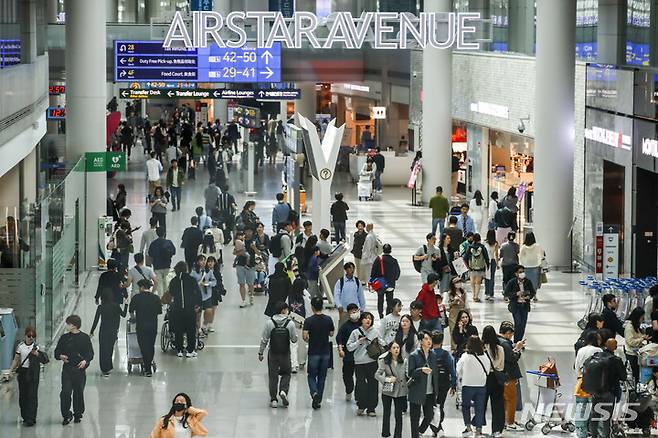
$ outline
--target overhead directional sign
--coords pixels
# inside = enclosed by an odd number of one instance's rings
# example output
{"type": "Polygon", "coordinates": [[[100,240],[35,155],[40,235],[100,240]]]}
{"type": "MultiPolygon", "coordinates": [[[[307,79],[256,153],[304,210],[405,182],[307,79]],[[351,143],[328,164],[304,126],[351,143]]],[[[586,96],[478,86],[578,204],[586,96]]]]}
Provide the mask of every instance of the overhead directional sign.
{"type": "Polygon", "coordinates": [[[214,44],[206,48],[192,48],[178,47],[164,48],[161,41],[115,41],[115,81],[120,82],[147,81],[176,82],[184,81],[197,82],[249,83],[260,82],[281,82],[281,43],[275,43],[272,48],[257,49],[248,47],[236,48],[224,48],[214,44]]]}
{"type": "Polygon", "coordinates": [[[274,100],[296,100],[301,98],[301,90],[297,89],[286,89],[282,90],[272,89],[198,89],[189,89],[164,88],[160,89],[120,89],[120,97],[123,99],[141,99],[160,98],[183,99],[251,99],[274,100]]]}

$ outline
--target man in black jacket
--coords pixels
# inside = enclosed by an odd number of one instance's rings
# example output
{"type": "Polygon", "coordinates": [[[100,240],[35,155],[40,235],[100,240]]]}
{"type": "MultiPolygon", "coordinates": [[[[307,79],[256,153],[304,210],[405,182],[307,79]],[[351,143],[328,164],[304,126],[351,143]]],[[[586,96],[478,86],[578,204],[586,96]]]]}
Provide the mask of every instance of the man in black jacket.
{"type": "Polygon", "coordinates": [[[504,294],[509,300],[508,310],[512,313],[515,328],[514,337],[514,343],[524,339],[525,331],[531,306],[531,300],[535,297],[536,291],[531,281],[525,277],[525,271],[523,266],[518,265],[515,270],[515,277],[510,280],[505,286],[504,294]]]}
{"type": "Polygon", "coordinates": [[[118,270],[120,264],[114,259],[109,259],[107,262],[107,270],[101,274],[98,281],[97,290],[94,298],[97,305],[99,304],[101,298],[104,296],[110,296],[114,302],[120,303],[123,299],[124,284],[123,283],[124,277],[118,270]],[[105,291],[110,295],[107,295],[105,291]]]}
{"type": "Polygon", "coordinates": [[[198,216],[193,216],[190,221],[191,222],[191,226],[185,229],[183,233],[181,246],[184,250],[185,261],[189,269],[193,269],[198,254],[198,250],[203,241],[203,231],[199,229],[198,224],[199,224],[199,220],[198,216]]]}
{"type": "Polygon", "coordinates": [[[169,292],[172,298],[170,310],[171,323],[173,324],[175,336],[175,344],[178,351],[178,357],[183,357],[183,337],[186,336],[187,340],[187,349],[186,358],[193,358],[197,356],[196,349],[197,318],[196,315],[200,310],[202,301],[201,298],[201,292],[197,281],[188,274],[188,265],[184,262],[178,262],[174,269],[176,276],[169,284],[169,292]]]}
{"type": "Polygon", "coordinates": [[[137,282],[139,289],[139,293],[133,296],[129,308],[129,312],[135,316],[137,340],[142,356],[144,373],[147,377],[151,377],[152,373],[152,368],[158,324],[158,315],[162,313],[162,305],[158,296],[152,293],[153,283],[147,279],[142,279],[137,282]]]}
{"type": "Polygon", "coordinates": [[[168,287],[167,278],[171,268],[171,262],[172,258],[176,253],[176,249],[172,241],[165,238],[166,230],[162,227],[158,227],[156,230],[157,239],[152,242],[148,249],[148,254],[152,261],[153,267],[156,277],[159,295],[163,296],[168,287]]]}
{"type": "Polygon", "coordinates": [[[523,377],[518,363],[525,345],[524,340],[513,343],[512,340],[515,331],[513,322],[505,321],[500,325],[499,332],[499,344],[504,348],[504,367],[503,371],[506,376],[506,382],[504,388],[503,396],[505,409],[506,427],[507,430],[516,431],[520,430],[515,421],[517,394],[517,381],[523,377]]]}
{"type": "Polygon", "coordinates": [[[616,311],[618,306],[618,302],[614,294],[605,294],[602,298],[603,307],[602,316],[604,321],[603,328],[604,330],[601,331],[602,341],[604,344],[609,338],[613,338],[617,335],[624,337],[624,329],[623,324],[616,314],[616,311]]]}
{"type": "Polygon", "coordinates": [[[427,430],[433,418],[433,409],[439,392],[438,367],[436,354],[431,350],[432,346],[432,336],[430,332],[426,330],[421,330],[418,334],[418,338],[420,342],[420,347],[410,355],[407,361],[407,376],[410,380],[408,398],[410,405],[411,438],[417,438],[427,430]],[[424,417],[422,422],[419,426],[421,409],[422,408],[424,417]],[[432,391],[428,395],[428,388],[432,391]],[[431,378],[431,382],[427,381],[431,378]]]}
{"type": "Polygon", "coordinates": [[[78,315],[71,315],[64,320],[69,331],[61,336],[54,351],[55,359],[63,361],[62,376],[62,388],[60,394],[60,406],[63,419],[62,425],[68,425],[73,419],[76,424],[80,422],[85,411],[84,392],[86,381],[86,370],[94,357],[94,350],[89,336],[80,331],[81,319],[78,315]],[[71,401],[73,405],[73,413],[71,413],[71,401]]]}
{"type": "Polygon", "coordinates": [[[607,379],[606,392],[601,394],[593,394],[592,401],[593,407],[590,417],[590,431],[593,438],[608,438],[610,434],[611,417],[613,413],[615,401],[619,400],[621,396],[621,389],[620,382],[625,381],[627,376],[626,367],[622,359],[614,354],[617,348],[617,342],[613,337],[606,341],[605,347],[602,352],[595,353],[593,357],[598,356],[606,359],[608,364],[607,368],[607,379]]]}
{"type": "Polygon", "coordinates": [[[380,319],[384,318],[383,305],[385,296],[386,300],[386,314],[391,313],[392,301],[394,297],[394,292],[396,283],[400,276],[400,268],[397,260],[391,256],[392,248],[390,244],[385,244],[383,247],[383,255],[379,257],[374,261],[370,275],[370,278],[377,278],[382,277],[386,279],[387,287],[377,290],[378,298],[378,310],[380,319]]]}

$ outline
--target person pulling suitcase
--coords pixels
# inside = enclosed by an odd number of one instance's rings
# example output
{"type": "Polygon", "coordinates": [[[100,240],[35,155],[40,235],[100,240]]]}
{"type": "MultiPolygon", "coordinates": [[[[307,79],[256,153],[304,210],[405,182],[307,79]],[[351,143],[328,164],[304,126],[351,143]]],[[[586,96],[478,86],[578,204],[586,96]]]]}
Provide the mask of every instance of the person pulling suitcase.
{"type": "Polygon", "coordinates": [[[139,287],[139,293],[134,295],[129,306],[129,313],[134,316],[136,324],[137,339],[142,356],[144,374],[148,377],[152,377],[152,370],[158,324],[158,315],[162,314],[162,305],[159,297],[152,292],[153,284],[149,279],[142,279],[137,283],[139,287]]]}

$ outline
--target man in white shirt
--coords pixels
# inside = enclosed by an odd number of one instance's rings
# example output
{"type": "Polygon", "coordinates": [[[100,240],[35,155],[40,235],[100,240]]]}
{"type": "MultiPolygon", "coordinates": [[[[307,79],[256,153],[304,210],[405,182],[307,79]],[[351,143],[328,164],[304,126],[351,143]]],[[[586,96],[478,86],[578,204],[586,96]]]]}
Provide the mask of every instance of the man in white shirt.
{"type": "Polygon", "coordinates": [[[585,341],[585,346],[580,348],[576,356],[575,363],[575,368],[578,374],[582,373],[582,369],[585,362],[597,352],[602,352],[603,350],[599,347],[601,340],[600,334],[596,332],[591,332],[586,335],[585,341]]]}
{"type": "Polygon", "coordinates": [[[149,159],[146,162],[146,170],[147,178],[149,185],[149,194],[153,194],[155,188],[160,185],[161,177],[161,173],[163,169],[162,163],[156,158],[156,153],[152,152],[149,159]]]}
{"type": "MultiPolygon", "coordinates": [[[[128,272],[128,280],[127,287],[131,287],[132,285],[136,285],[141,279],[150,280],[153,284],[153,285],[157,284],[157,278],[152,268],[144,265],[144,256],[141,252],[134,255],[134,260],[136,265],[131,268],[128,272]]],[[[134,289],[135,292],[139,291],[138,287],[134,289]]]]}
{"type": "Polygon", "coordinates": [[[140,244],[140,248],[139,252],[145,255],[145,260],[146,266],[151,266],[152,262],[150,256],[148,256],[148,250],[152,242],[157,239],[156,231],[158,220],[152,216],[149,220],[150,228],[151,229],[147,230],[142,234],[140,244]]]}

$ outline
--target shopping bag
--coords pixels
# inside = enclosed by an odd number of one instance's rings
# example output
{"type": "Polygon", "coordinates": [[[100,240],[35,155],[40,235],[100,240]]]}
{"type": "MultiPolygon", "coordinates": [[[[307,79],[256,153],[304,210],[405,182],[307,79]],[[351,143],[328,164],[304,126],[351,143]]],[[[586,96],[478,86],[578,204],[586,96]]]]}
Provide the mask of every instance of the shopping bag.
{"type": "Polygon", "coordinates": [[[462,257],[460,257],[455,259],[452,263],[454,269],[455,269],[457,276],[461,276],[468,272],[468,268],[462,257]]]}

